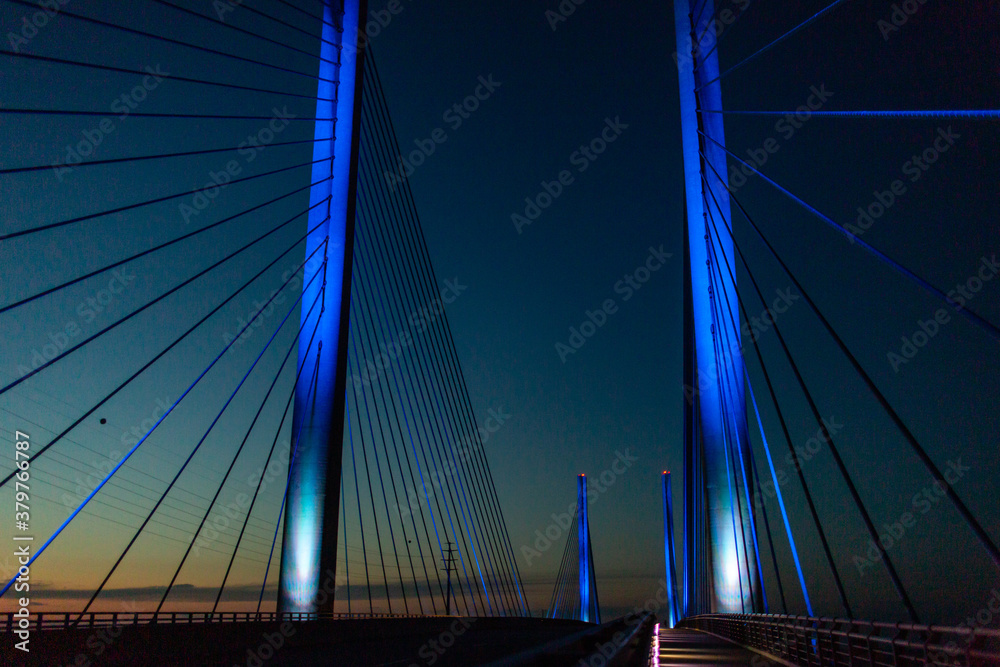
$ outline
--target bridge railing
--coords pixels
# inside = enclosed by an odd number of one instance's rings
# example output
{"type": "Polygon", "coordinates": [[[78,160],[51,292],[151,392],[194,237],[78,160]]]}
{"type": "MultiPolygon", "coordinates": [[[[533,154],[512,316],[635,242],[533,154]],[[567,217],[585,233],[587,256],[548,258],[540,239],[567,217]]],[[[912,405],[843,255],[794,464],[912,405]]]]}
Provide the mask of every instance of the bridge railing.
{"type": "Polygon", "coordinates": [[[983,665],[1000,665],[1000,630],[977,627],[954,627],[861,621],[848,619],[762,614],[717,614],[689,617],[682,620],[679,626],[707,632],[796,665],[832,667],[905,667],[921,665],[976,667],[983,665]]]}
{"type": "Polygon", "coordinates": [[[427,615],[387,613],[335,613],[217,612],[90,612],[83,614],[68,612],[53,612],[32,614],[26,617],[15,616],[15,612],[0,613],[0,631],[9,632],[20,629],[47,630],[61,630],[77,627],[85,628],[151,624],[188,624],[244,622],[305,621],[336,619],[399,618],[427,617],[427,615]]]}

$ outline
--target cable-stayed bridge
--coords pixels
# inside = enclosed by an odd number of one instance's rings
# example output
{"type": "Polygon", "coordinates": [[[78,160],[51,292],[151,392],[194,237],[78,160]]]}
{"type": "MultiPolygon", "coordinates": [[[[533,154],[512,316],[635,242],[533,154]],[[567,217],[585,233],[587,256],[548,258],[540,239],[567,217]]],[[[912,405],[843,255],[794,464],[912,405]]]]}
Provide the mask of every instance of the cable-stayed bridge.
{"type": "Polygon", "coordinates": [[[567,618],[581,620],[587,622],[600,623],[600,606],[597,588],[587,508],[587,480],[585,474],[579,474],[578,479],[577,510],[568,529],[566,544],[557,574],[552,596],[546,616],[550,618],[567,618]]]}
{"type": "MultiPolygon", "coordinates": [[[[804,224],[821,224],[896,294],[909,289],[932,306],[898,364],[953,320],[976,346],[996,346],[1000,333],[986,298],[972,301],[997,270],[987,259],[957,289],[866,232],[901,193],[893,184],[854,221],[840,220],[765,168],[779,143],[733,151],[725,133],[741,121],[921,123],[991,124],[1000,117],[994,107],[829,110],[827,89],[813,86],[805,107],[729,110],[721,86],[738,72],[851,10],[848,0],[828,2],[724,68],[719,66],[721,37],[743,14],[708,0],[674,1],[678,77],[685,181],[684,418],[680,536],[673,540],[674,497],[665,471],[662,507],[644,508],[664,525],[665,596],[603,625],[587,508],[587,477],[578,476],[577,501],[548,610],[530,607],[445,309],[464,288],[435,274],[376,64],[365,37],[366,3],[319,0],[202,3],[156,0],[134,4],[2,1],[2,25],[14,26],[2,51],[5,83],[16,94],[0,108],[8,151],[0,165],[8,207],[0,231],[4,252],[0,397],[7,454],[0,459],[5,549],[2,590],[4,664],[151,664],[751,664],[998,664],[1000,610],[989,597],[1000,563],[996,489],[964,464],[975,457],[990,480],[981,442],[938,443],[882,385],[857,345],[859,324],[806,279],[768,218],[798,208],[804,224]],[[803,338],[821,336],[830,349],[823,362],[852,372],[859,410],[881,415],[878,459],[920,481],[910,494],[883,487],[823,408],[823,375],[802,353],[803,338]],[[918,523],[924,506],[943,514],[943,538],[918,523]],[[964,625],[943,604],[980,596],[964,625]],[[808,327],[777,317],[793,304],[811,313],[808,327]],[[905,538],[931,545],[922,551],[893,549],[905,538]],[[802,447],[794,435],[805,423],[817,434],[802,447]],[[866,536],[866,552],[857,553],[854,530],[866,536]],[[943,539],[957,556],[934,556],[943,539]]],[[[911,166],[919,172],[954,144],[955,131],[945,124],[911,166]]]]}

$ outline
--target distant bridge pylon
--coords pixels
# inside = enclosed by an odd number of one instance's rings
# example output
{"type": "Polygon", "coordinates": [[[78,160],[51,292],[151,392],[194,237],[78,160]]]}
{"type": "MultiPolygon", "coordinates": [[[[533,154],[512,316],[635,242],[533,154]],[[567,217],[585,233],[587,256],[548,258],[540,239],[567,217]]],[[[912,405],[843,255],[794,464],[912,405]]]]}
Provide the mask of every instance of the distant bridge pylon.
{"type": "Polygon", "coordinates": [[[587,498],[587,481],[584,473],[577,476],[578,486],[578,498],[574,517],[567,534],[567,538],[548,611],[547,617],[552,618],[571,619],[600,624],[600,609],[594,569],[593,556],[589,526],[589,518],[587,498]]]}

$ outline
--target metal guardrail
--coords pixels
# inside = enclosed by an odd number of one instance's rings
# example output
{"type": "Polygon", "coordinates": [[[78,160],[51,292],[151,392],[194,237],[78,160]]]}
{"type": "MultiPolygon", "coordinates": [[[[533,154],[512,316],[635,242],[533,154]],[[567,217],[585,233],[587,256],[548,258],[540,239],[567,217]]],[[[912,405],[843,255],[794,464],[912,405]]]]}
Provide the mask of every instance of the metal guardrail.
{"type": "Polygon", "coordinates": [[[606,644],[597,647],[577,663],[588,666],[605,665],[609,667],[648,667],[658,664],[658,657],[654,652],[655,637],[658,626],[655,615],[648,612],[631,624],[622,619],[604,626],[614,628],[618,630],[606,644]]]}
{"type": "Polygon", "coordinates": [[[795,665],[831,667],[906,667],[928,665],[975,667],[1000,665],[1000,629],[954,627],[861,621],[847,619],[763,614],[716,614],[684,618],[678,626],[704,631],[795,665]]]}
{"type": "Polygon", "coordinates": [[[52,612],[32,614],[26,618],[16,616],[14,611],[0,614],[0,631],[8,632],[25,629],[40,630],[63,630],[75,627],[85,628],[158,624],[186,624],[291,621],[309,621],[333,619],[401,618],[429,617],[425,615],[378,613],[324,613],[228,612],[89,612],[83,615],[72,612],[52,612]]]}

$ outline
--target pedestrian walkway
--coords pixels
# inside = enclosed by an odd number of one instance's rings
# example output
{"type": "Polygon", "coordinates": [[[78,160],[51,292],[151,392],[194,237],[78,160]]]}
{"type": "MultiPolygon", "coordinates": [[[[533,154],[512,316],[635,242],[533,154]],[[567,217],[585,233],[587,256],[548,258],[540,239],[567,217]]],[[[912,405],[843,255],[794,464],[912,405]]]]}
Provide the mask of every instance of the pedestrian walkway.
{"type": "Polygon", "coordinates": [[[680,629],[661,629],[659,636],[659,667],[667,667],[693,665],[706,665],[732,667],[748,667],[752,664],[756,667],[771,664],[760,657],[751,662],[755,654],[730,642],[702,632],[680,629]]]}

